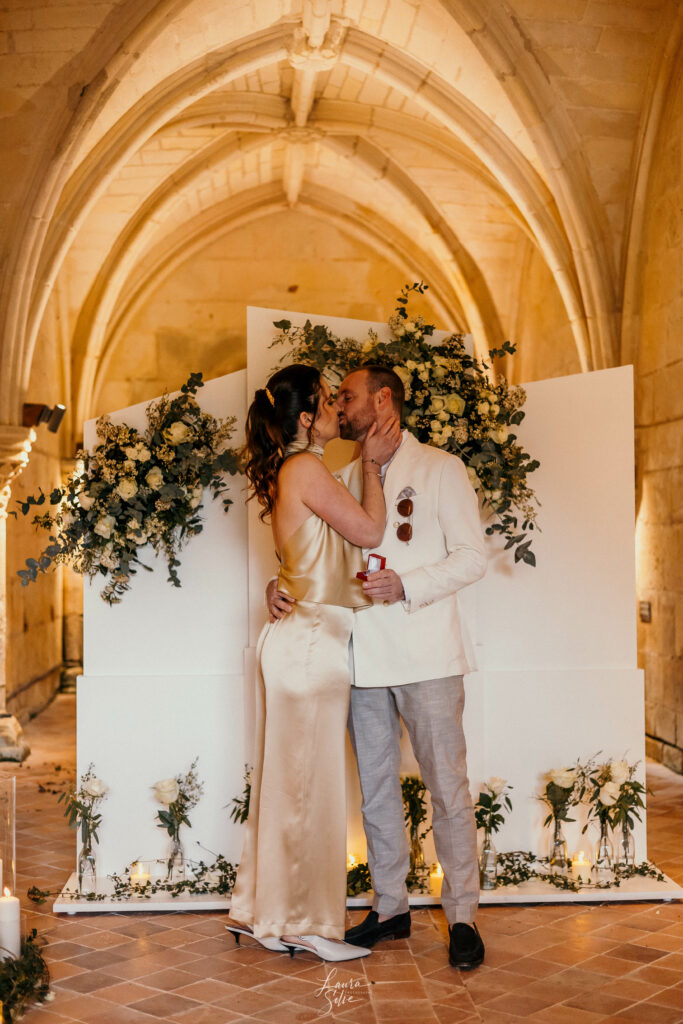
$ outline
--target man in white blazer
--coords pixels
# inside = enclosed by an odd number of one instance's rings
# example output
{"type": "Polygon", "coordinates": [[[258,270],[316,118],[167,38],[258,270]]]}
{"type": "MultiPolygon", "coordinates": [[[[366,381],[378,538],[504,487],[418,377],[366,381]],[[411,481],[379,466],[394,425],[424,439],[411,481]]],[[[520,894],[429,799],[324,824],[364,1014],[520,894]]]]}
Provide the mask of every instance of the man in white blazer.
{"type": "MultiPolygon", "coordinates": [[[[386,569],[370,574],[364,588],[374,604],[355,615],[352,641],[354,674],[348,727],[357,759],[363,797],[362,811],[374,892],[373,908],[364,921],[346,933],[346,941],[369,947],[383,939],[410,935],[410,914],[405,880],[410,863],[400,781],[400,718],[406,726],[423,779],[432,797],[435,848],[444,872],[442,905],[450,927],[449,958],[451,965],[467,970],[483,962],[484,946],[474,921],[478,905],[479,885],[474,815],[468,780],[462,718],[464,702],[463,674],[469,670],[460,625],[456,591],[484,576],[487,564],[476,496],[460,458],[420,442],[406,430],[390,462],[381,467],[387,512],[387,529],[377,552],[386,558],[386,569]]],[[[374,421],[380,425],[390,416],[401,412],[404,391],[399,377],[390,369],[370,365],[349,374],[340,387],[338,401],[341,437],[361,441],[374,421]]],[[[338,475],[358,498],[362,484],[362,466],[358,458],[338,475]]],[[[288,609],[272,587],[268,597],[271,613],[277,617],[288,609]]]]}

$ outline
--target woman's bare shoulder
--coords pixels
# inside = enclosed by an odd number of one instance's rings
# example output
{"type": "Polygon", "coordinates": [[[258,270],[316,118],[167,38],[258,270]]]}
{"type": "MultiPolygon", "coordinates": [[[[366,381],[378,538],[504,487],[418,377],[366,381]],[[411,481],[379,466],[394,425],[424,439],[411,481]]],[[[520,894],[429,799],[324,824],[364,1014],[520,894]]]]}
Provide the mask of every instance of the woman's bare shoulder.
{"type": "Polygon", "coordinates": [[[290,456],[286,459],[281,468],[279,473],[280,479],[291,480],[314,476],[329,475],[329,472],[322,462],[320,458],[311,452],[302,451],[290,456]]]}

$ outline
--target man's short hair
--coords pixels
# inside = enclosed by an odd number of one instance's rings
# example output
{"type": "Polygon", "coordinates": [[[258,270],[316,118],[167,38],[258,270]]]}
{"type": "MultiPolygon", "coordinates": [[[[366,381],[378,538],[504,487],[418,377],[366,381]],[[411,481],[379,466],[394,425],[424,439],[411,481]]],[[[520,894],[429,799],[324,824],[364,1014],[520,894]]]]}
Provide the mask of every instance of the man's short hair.
{"type": "Polygon", "coordinates": [[[391,393],[392,403],[399,417],[401,415],[405,397],[405,391],[403,383],[397,373],[390,367],[372,363],[366,363],[359,368],[368,372],[368,389],[372,394],[387,386],[391,393]]]}

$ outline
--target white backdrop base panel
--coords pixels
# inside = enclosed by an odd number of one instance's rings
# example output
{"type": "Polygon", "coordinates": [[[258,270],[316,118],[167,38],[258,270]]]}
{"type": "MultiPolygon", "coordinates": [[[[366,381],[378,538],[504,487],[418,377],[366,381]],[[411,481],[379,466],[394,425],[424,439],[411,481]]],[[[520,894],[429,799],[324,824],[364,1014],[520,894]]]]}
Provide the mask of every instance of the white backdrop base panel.
{"type": "MultiPolygon", "coordinates": [[[[624,881],[619,888],[608,890],[583,889],[576,893],[552,888],[541,882],[529,881],[514,889],[508,887],[492,891],[480,891],[480,905],[529,904],[568,904],[645,901],[664,901],[683,900],[683,889],[666,875],[663,883],[649,878],[637,877],[624,881]]],[[[53,912],[63,914],[99,913],[109,911],[121,913],[142,912],[165,912],[230,910],[230,898],[208,895],[186,895],[174,898],[164,893],[157,893],[147,898],[135,896],[125,900],[113,899],[113,884],[110,879],[98,879],[97,891],[105,897],[100,900],[75,899],[67,895],[77,890],[77,877],[75,871],[70,877],[61,895],[53,904],[53,912]]],[[[440,897],[425,895],[410,895],[410,907],[440,906],[440,897]]],[[[369,893],[347,899],[347,907],[353,909],[370,907],[373,893],[369,893]]]]}

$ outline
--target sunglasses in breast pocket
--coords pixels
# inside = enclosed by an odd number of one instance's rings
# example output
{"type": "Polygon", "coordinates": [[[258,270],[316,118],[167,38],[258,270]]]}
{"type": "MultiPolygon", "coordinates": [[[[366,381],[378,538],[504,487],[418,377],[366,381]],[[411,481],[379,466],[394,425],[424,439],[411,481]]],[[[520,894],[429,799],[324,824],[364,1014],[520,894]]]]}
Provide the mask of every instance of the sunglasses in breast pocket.
{"type": "Polygon", "coordinates": [[[405,487],[399,494],[396,501],[395,510],[401,521],[394,522],[397,540],[408,543],[412,538],[413,534],[413,527],[412,522],[415,505],[414,500],[416,493],[412,487],[405,487]]]}

